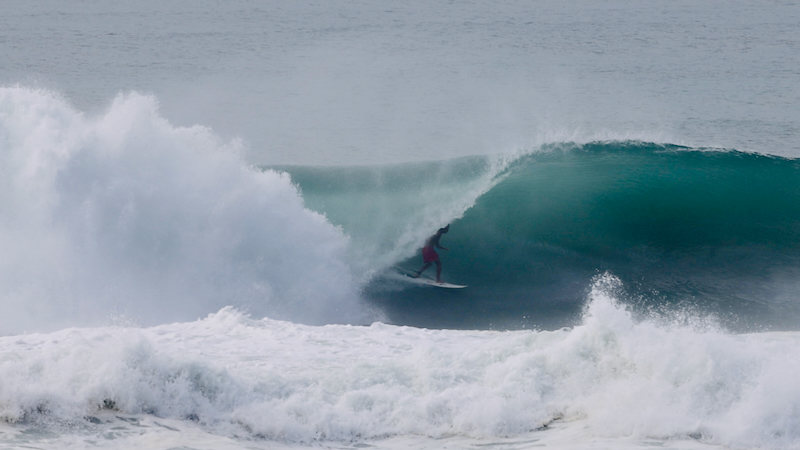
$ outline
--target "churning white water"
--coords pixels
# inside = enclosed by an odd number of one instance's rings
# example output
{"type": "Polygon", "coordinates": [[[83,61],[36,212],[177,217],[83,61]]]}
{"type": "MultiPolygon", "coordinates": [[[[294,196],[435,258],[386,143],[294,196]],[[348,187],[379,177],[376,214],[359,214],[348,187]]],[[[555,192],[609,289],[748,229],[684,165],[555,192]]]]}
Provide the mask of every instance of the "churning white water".
{"type": "Polygon", "coordinates": [[[344,260],[348,238],[319,214],[309,211],[289,177],[278,172],[254,169],[241,160],[239,142],[222,142],[205,127],[174,128],[158,115],[154,98],[135,94],[118,97],[103,115],[90,118],[72,109],[50,93],[20,88],[0,89],[0,166],[2,170],[0,225],[3,252],[0,258],[2,328],[5,333],[104,323],[112,313],[144,325],[199,318],[230,304],[258,315],[316,323],[364,321],[350,271],[344,260]]]}

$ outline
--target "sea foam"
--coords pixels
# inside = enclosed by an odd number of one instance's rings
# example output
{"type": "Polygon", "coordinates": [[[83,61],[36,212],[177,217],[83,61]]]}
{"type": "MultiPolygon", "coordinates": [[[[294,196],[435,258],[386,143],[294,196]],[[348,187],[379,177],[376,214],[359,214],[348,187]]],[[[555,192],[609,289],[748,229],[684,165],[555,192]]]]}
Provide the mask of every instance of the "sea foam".
{"type": "Polygon", "coordinates": [[[242,158],[242,142],[221,142],[210,129],[201,126],[175,127],[159,116],[155,98],[134,93],[117,96],[105,113],[93,118],[77,112],[54,93],[18,87],[0,88],[0,303],[4,312],[0,321],[0,333],[55,329],[59,327],[105,323],[114,314],[144,325],[179,320],[192,320],[231,304],[258,315],[309,323],[359,322],[364,316],[350,269],[343,259],[349,239],[321,215],[307,209],[287,174],[251,168],[242,158]]]}
{"type": "Polygon", "coordinates": [[[114,327],[64,330],[53,333],[0,338],[0,378],[0,404],[4,421],[88,430],[101,435],[109,411],[120,417],[182,421],[217,436],[269,442],[294,443],[376,441],[407,436],[441,439],[454,436],[487,442],[508,438],[565,439],[645,442],[650,439],[746,447],[795,448],[800,442],[800,417],[795,410],[800,401],[794,382],[800,374],[797,333],[727,334],[721,330],[635,320],[615,299],[616,278],[604,274],[595,281],[581,326],[553,331],[464,331],[430,330],[381,324],[309,326],[267,319],[254,320],[229,307],[198,321],[145,328],[114,327]]]}

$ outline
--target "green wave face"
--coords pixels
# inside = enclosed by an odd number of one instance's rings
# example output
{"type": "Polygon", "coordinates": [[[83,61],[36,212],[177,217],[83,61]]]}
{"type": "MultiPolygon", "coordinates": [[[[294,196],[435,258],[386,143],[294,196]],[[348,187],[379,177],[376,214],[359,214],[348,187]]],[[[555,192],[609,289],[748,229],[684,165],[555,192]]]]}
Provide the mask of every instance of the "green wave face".
{"type": "Polygon", "coordinates": [[[630,305],[642,313],[688,311],[714,316],[726,325],[746,330],[755,327],[800,328],[800,310],[794,296],[800,258],[800,161],[732,151],[695,149],[636,142],[605,142],[582,145],[554,144],[517,159],[493,173],[489,158],[478,157],[427,164],[378,168],[288,169],[301,187],[308,206],[323,212],[350,235],[356,247],[372,249],[365,266],[382,267],[395,262],[412,269],[420,264],[418,255],[410,255],[439,223],[424,223],[424,218],[435,217],[443,224],[452,220],[451,230],[441,242],[452,251],[441,252],[445,278],[471,287],[458,294],[416,289],[388,289],[379,278],[366,288],[368,298],[386,308],[394,321],[426,326],[517,328],[527,326],[557,327],[576,321],[592,278],[608,271],[622,280],[630,305]],[[448,202],[470,202],[458,215],[448,202]],[[482,192],[474,199],[457,196],[465,192],[482,192]],[[410,244],[401,242],[400,235],[420,238],[410,244]],[[451,211],[452,217],[436,217],[440,209],[451,211]],[[389,261],[380,258],[381,251],[394,255],[389,261]],[[408,234],[419,224],[418,235],[408,234]]]}

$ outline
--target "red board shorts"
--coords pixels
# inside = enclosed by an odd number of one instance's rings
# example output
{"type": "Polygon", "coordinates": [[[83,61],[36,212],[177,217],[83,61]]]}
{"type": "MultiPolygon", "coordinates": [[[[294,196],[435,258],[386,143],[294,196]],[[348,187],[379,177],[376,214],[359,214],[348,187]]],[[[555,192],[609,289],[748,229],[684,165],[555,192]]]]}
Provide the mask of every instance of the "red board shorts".
{"type": "Polygon", "coordinates": [[[427,263],[432,262],[439,260],[439,256],[435,251],[433,247],[425,247],[422,249],[423,259],[423,263],[427,263]]]}

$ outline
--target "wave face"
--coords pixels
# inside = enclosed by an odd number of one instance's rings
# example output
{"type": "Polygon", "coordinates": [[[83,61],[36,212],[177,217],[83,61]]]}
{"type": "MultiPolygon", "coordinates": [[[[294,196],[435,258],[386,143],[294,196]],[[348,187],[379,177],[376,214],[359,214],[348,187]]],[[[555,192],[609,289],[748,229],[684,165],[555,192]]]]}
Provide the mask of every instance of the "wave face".
{"type": "Polygon", "coordinates": [[[0,302],[0,334],[107,322],[113,314],[144,325],[195,319],[228,305],[260,315],[311,323],[350,322],[361,320],[357,286],[344,258],[349,240],[319,214],[306,209],[296,189],[285,174],[254,169],[243,162],[238,142],[222,143],[205,127],[174,128],[158,115],[154,98],[135,94],[118,96],[103,115],[88,119],[51,93],[21,88],[1,88],[0,93],[0,302]]]}
{"type": "MultiPolygon", "coordinates": [[[[458,293],[427,289],[405,289],[388,279],[376,279],[367,289],[368,297],[388,310],[393,320],[421,326],[466,328],[546,326],[555,327],[574,324],[593,276],[608,271],[624,281],[628,302],[642,313],[682,310],[715,317],[738,330],[764,327],[797,329],[800,321],[796,292],[800,250],[800,164],[799,160],[722,150],[697,149],[632,141],[548,145],[523,156],[492,163],[493,158],[479,157],[425,164],[371,168],[286,168],[301,188],[309,206],[320,211],[366,247],[383,248],[395,257],[390,261],[415,270],[421,263],[419,255],[411,256],[427,235],[453,218],[450,233],[441,240],[451,251],[441,251],[445,279],[471,287],[458,293]],[[392,227],[417,228],[412,247],[392,227]],[[449,204],[443,193],[454,193],[449,204]]],[[[380,268],[386,261],[373,259],[380,268]]]]}

